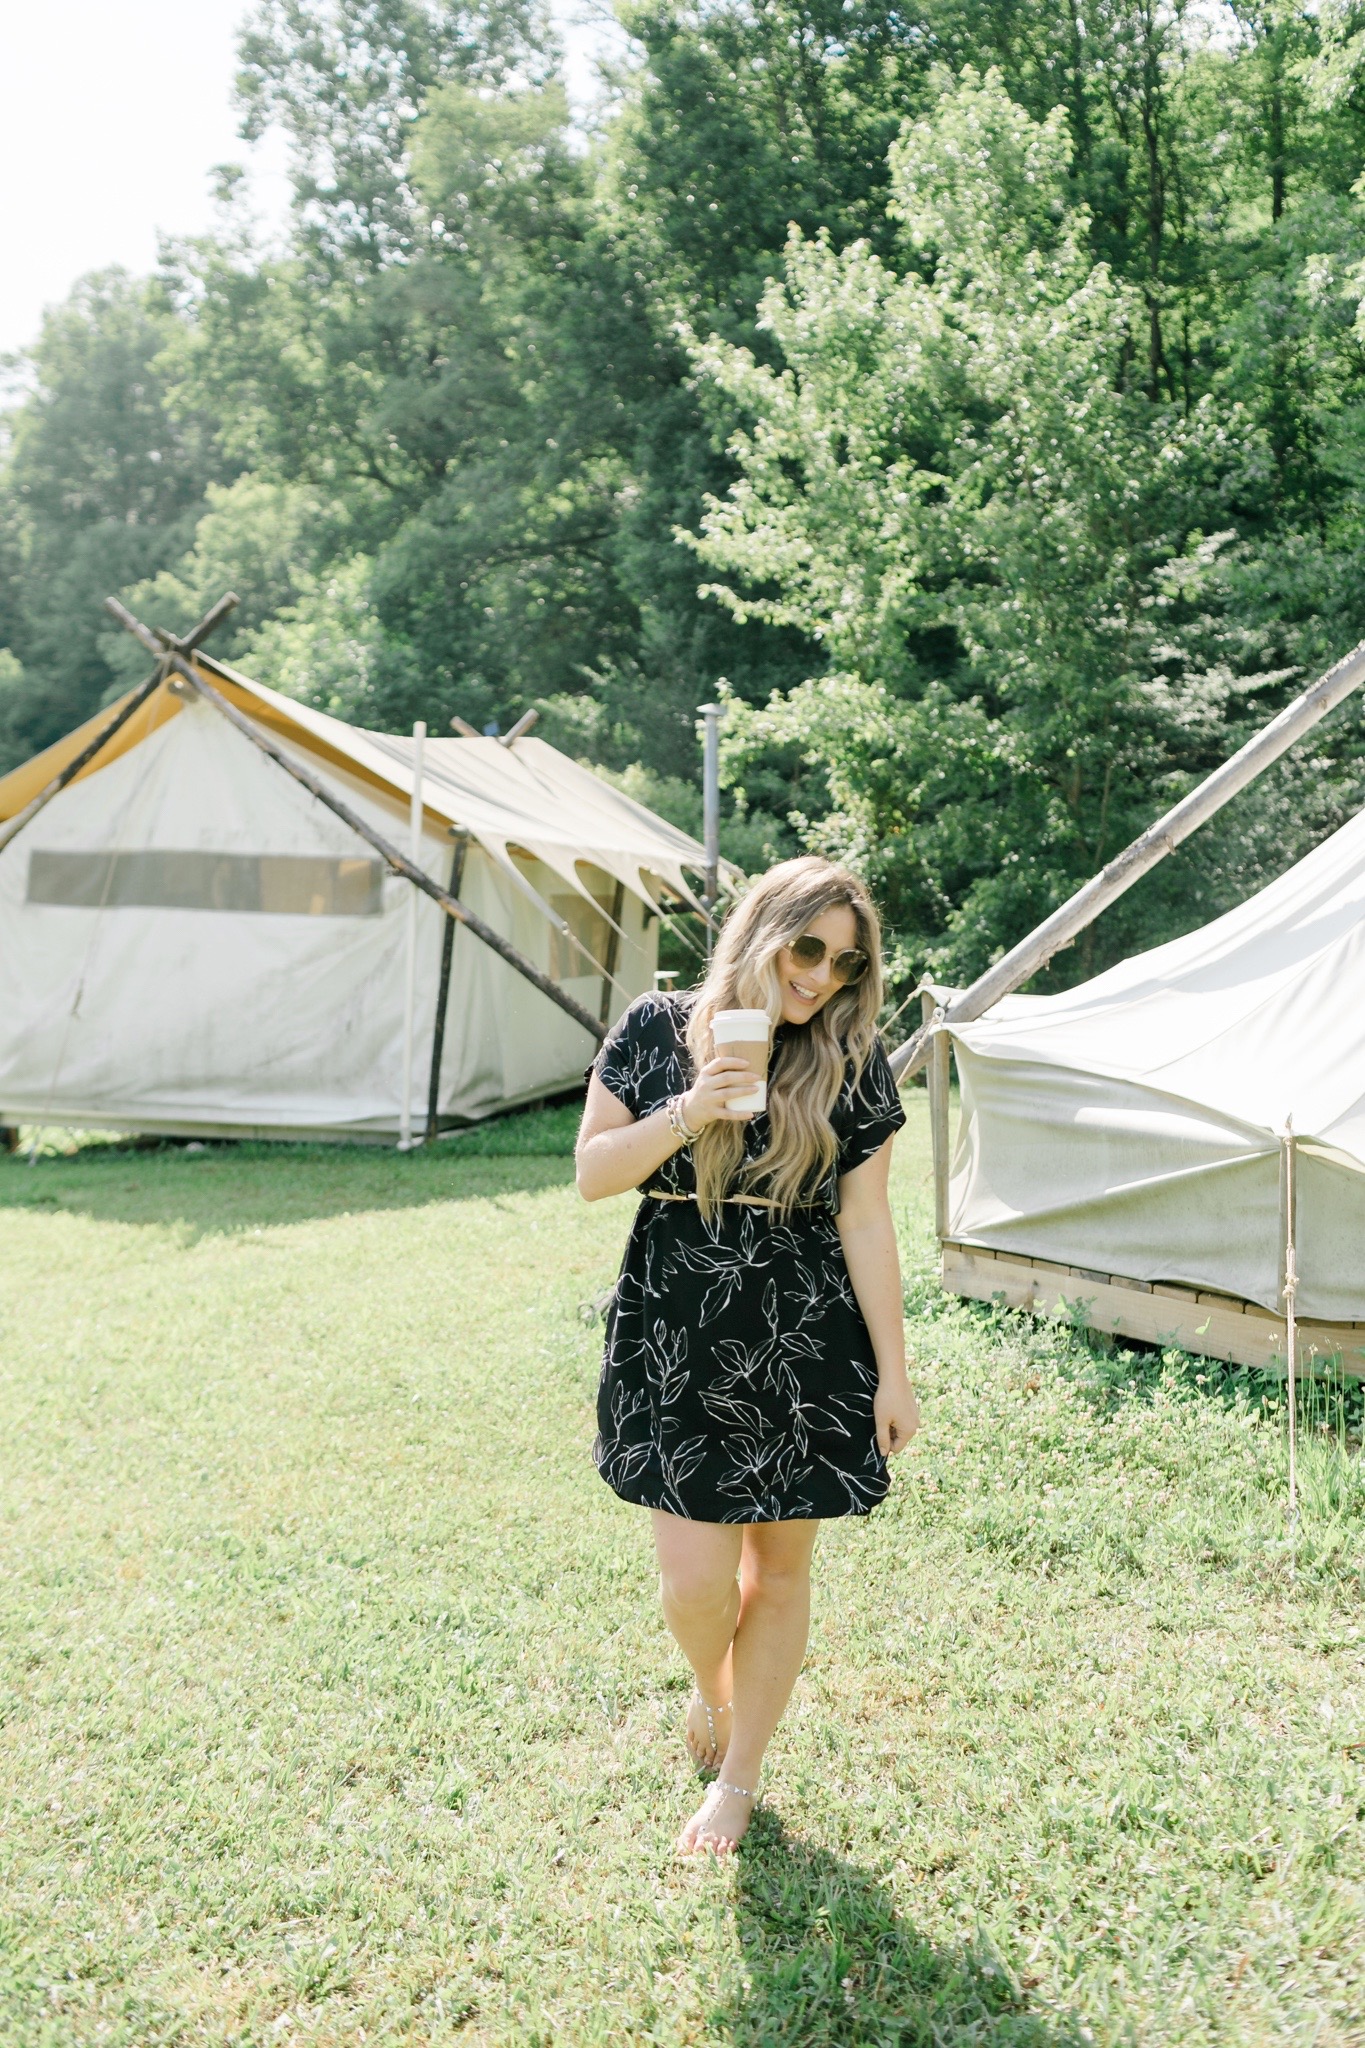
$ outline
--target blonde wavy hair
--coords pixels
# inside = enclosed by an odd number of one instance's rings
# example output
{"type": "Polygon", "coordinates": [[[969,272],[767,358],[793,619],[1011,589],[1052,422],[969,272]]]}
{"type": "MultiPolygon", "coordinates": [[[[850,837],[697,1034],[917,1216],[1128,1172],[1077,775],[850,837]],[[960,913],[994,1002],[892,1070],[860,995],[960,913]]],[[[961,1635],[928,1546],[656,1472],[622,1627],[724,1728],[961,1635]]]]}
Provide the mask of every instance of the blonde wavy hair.
{"type": "Polygon", "coordinates": [[[839,1146],[831,1118],[851,1058],[856,1083],[872,1050],[883,993],[879,919],[867,888],[853,873],[814,855],[783,862],[766,872],[737,903],[724,924],[706,977],[691,1008],[685,1036],[696,1072],[715,1055],[710,1023],[717,1010],[744,1008],[766,1010],[775,1029],[783,1017],[778,954],[826,910],[845,905],[854,913],[858,946],[868,955],[868,970],[858,982],[838,988],[808,1024],[790,1028],[769,1076],[768,1103],[771,1137],[765,1152],[744,1163],[744,1125],[721,1119],[707,1126],[692,1146],[699,1207],[709,1222],[728,1192],[760,1192],[785,1215],[833,1167],[839,1146]]]}

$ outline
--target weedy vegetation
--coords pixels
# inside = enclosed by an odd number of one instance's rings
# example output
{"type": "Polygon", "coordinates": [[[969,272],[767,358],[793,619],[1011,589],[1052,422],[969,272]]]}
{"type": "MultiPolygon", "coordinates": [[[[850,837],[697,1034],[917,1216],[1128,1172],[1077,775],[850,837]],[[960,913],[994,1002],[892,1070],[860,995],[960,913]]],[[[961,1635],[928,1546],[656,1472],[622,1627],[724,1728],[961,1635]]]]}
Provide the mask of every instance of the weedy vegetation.
{"type": "Polygon", "coordinates": [[[358,1148],[87,1149],[0,1161],[0,1516],[0,2039],[19,2048],[275,2043],[776,2044],[1011,2044],[1354,2044],[1365,2040],[1365,1633],[1358,1395],[1337,1385],[1305,1395],[1298,1539],[1289,1545],[1282,1391],[1195,1359],[1101,1346],[1078,1330],[944,1299],[932,1277],[926,1118],[915,1097],[894,1180],[925,1426],[882,1512],[822,1534],[812,1655],[770,1759],[764,1805],[732,1866],[674,1859],[673,1834],[697,1788],[681,1739],[685,1677],[656,1612],[646,1517],[615,1502],[588,1462],[599,1333],[581,1313],[610,1283],[631,1205],[581,1205],[571,1183],[572,1111],[522,1118],[409,1158],[358,1148]]]}

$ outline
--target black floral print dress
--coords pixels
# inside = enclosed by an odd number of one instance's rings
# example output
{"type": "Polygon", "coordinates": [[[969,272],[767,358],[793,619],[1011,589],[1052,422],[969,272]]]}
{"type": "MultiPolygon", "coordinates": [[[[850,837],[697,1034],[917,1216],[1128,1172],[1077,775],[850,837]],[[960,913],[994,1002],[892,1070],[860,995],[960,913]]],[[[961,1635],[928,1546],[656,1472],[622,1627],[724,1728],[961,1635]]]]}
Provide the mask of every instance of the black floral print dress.
{"type": "MultiPolygon", "coordinates": [[[[763,1207],[727,1203],[707,1225],[695,1201],[657,1201],[649,1193],[690,1194],[696,1189],[690,1152],[680,1149],[645,1184],[608,1316],[594,1458],[603,1479],[626,1501],[699,1521],[740,1523],[867,1514],[886,1495],[889,1474],[876,1444],[872,1404],[878,1377],[870,1335],[852,1290],[836,1225],[838,1177],[868,1160],[906,1120],[885,1053],[878,1043],[855,1088],[851,1068],[832,1117],[841,1147],[832,1173],[785,1222],[763,1207]]],[[[610,1034],[591,1069],[638,1120],[691,1085],[691,1063],[684,1039],[689,996],[645,994],[630,1007],[610,1034]]],[[[759,1113],[745,1128],[746,1157],[762,1152],[768,1141],[767,1117],[759,1113]]],[[[779,1026],[774,1043],[774,1069],[790,1027],[779,1026]]]]}

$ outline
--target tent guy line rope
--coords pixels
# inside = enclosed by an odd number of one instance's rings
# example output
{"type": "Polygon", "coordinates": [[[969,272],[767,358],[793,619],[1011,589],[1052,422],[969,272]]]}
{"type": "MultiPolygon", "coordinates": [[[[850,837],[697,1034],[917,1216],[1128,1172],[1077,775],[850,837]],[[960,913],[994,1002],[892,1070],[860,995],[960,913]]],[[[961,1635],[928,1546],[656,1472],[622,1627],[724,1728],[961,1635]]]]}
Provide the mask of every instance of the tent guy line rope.
{"type": "MultiPolygon", "coordinates": [[[[483,943],[601,1043],[608,1034],[599,1020],[475,913],[440,886],[309,771],[294,763],[181,654],[168,650],[166,663],[250,742],[376,850],[393,872],[423,891],[451,917],[466,925],[483,943]]],[[[106,599],[106,609],[150,652],[161,654],[161,645],[152,632],[113,598],[106,599]]]]}
{"type": "MultiPolygon", "coordinates": [[[[593,978],[605,978],[629,1002],[630,994],[613,971],[596,958],[589,947],[574,933],[567,920],[556,911],[524,876],[518,876],[519,884],[542,911],[555,933],[572,946],[588,963],[593,978]]],[[[620,933],[620,928],[603,908],[586,891],[580,891],[584,901],[595,905],[615,935],[620,933]]]]}

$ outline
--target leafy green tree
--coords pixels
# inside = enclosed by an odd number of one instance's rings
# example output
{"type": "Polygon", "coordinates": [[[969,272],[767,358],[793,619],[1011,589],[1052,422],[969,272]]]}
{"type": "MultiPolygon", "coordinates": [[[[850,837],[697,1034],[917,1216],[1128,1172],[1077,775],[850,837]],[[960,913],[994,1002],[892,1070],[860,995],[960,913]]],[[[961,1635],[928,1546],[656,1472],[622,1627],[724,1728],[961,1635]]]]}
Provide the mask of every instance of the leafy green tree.
{"type": "Polygon", "coordinates": [[[23,740],[29,711],[29,697],[22,666],[9,647],[0,647],[0,774],[19,763],[29,751],[23,740]]]}
{"type": "MultiPolygon", "coordinates": [[[[229,589],[240,599],[232,614],[216,631],[209,650],[234,660],[240,657],[262,625],[298,600],[318,564],[317,545],[323,535],[335,545],[335,524],[329,527],[317,496],[300,485],[276,484],[249,472],[228,485],[209,484],[190,548],[175,564],[131,587],[124,598],[138,617],[183,633],[229,589]]],[[[146,671],[146,657],[135,641],[116,629],[106,631],[100,646],[112,672],[128,685],[146,671]]],[[[324,561],[333,549],[324,543],[320,553],[324,561]]]]}
{"type": "Polygon", "coordinates": [[[588,176],[568,145],[566,103],[559,87],[486,95],[452,83],[436,90],[410,137],[409,196],[422,243],[402,260],[331,283],[306,252],[270,266],[253,265],[248,248],[215,244],[190,253],[185,296],[197,315],[178,356],[182,398],[218,411],[232,451],[281,485],[303,483],[329,503],[333,547],[369,560],[370,602],[392,643],[409,645],[414,660],[391,669],[386,717],[515,716],[530,700],[584,690],[590,666],[634,634],[637,619],[618,589],[609,555],[626,475],[619,446],[625,414],[603,329],[604,285],[584,238],[588,176]],[[420,677],[417,701],[401,694],[420,677]]]}
{"type": "Polygon", "coordinates": [[[758,0],[751,6],[698,7],[671,0],[628,0],[621,18],[642,52],[642,64],[609,138],[604,197],[618,246],[635,260],[640,290],[672,320],[680,313],[746,336],[752,331],[755,307],[793,223],[810,233],[823,227],[837,243],[861,235],[884,236],[888,151],[906,114],[923,103],[936,43],[933,4],[902,7],[887,0],[758,0]]]}
{"type": "Polygon", "coordinates": [[[371,562],[357,554],[318,573],[302,575],[296,597],[249,635],[239,657],[248,674],[280,691],[351,722],[382,731],[401,724],[392,707],[422,700],[424,684],[412,646],[385,631],[370,599],[371,562]]]}
{"type": "Polygon", "coordinates": [[[779,266],[789,224],[830,229],[839,238],[886,235],[887,151],[905,113],[921,102],[934,45],[927,11],[878,0],[777,0],[705,8],[662,0],[634,0],[621,14],[640,54],[600,149],[592,236],[633,324],[613,346],[627,417],[630,487],[621,497],[613,560],[639,621],[635,644],[595,663],[591,689],[603,727],[620,741],[634,729],[643,758],[665,771],[696,773],[695,710],[724,676],[740,699],[758,700],[808,674],[812,650],[797,631],[760,620],[741,630],[717,607],[698,601],[696,567],[675,537],[697,528],[706,494],[724,490],[734,473],[725,446],[730,419],[711,388],[696,383],[679,334],[680,321],[762,347],[754,316],[765,281],[779,266]],[[631,709],[648,703],[649,719],[631,709]]]}
{"type": "Polygon", "coordinates": [[[34,385],[11,414],[0,489],[6,511],[6,544],[0,551],[0,609],[10,650],[23,669],[23,685],[16,702],[13,683],[4,741],[12,761],[47,744],[96,708],[117,680],[100,642],[107,620],[100,609],[103,599],[177,558],[190,538],[206,485],[226,470],[202,416],[190,407],[172,415],[160,359],[178,322],[160,286],[112,270],[81,281],[66,304],[48,315],[30,359],[34,385]]]}
{"type": "MultiPolygon", "coordinates": [[[[1363,630],[1365,103],[1356,7],[1236,0],[1216,21],[1190,0],[1064,1],[622,0],[632,48],[591,145],[572,133],[543,15],[527,0],[263,0],[242,40],[241,98],[248,133],[276,124],[291,141],[296,200],[287,250],[258,249],[226,169],[216,233],[168,254],[155,285],[95,280],[49,323],[0,450],[0,761],[53,737],[140,667],[136,650],[105,630],[98,601],[114,587],[174,625],[234,585],[245,603],[216,644],[286,690],[374,725],[510,718],[536,703],[544,732],[690,820],[696,810],[696,705],[721,690],[731,701],[729,850],[755,864],[803,842],[850,850],[880,881],[907,964],[970,972],[1363,630]]],[[[1210,914],[1360,801],[1361,718],[1349,710],[1132,896],[1063,971],[1210,914]]]]}
{"type": "Polygon", "coordinates": [[[859,242],[843,250],[793,234],[783,282],[766,293],[761,315],[780,367],[713,337],[693,342],[696,362],[748,419],[732,443],[740,480],[710,505],[697,551],[728,578],[711,589],[734,614],[798,628],[825,652],[834,672],[735,720],[730,773],[743,779],[756,749],[773,742],[824,773],[824,817],[797,814],[805,837],[855,858],[877,878],[909,956],[963,976],[976,971],[1147,822],[1154,800],[1217,749],[1231,678],[1223,671],[1194,672],[1172,649],[1180,629],[1168,567],[1184,555],[1235,468],[1256,455],[1250,427],[1152,400],[1134,337],[1147,331],[1146,295],[1092,260],[1088,213],[1072,201],[1070,141],[1059,110],[1039,124],[1008,98],[999,77],[966,73],[894,149],[892,210],[905,241],[899,269],[859,242]]]}
{"type": "Polygon", "coordinates": [[[530,0],[486,0],[482,6],[451,5],[448,0],[263,0],[241,36],[238,93],[245,139],[258,139],[272,124],[281,127],[291,141],[296,209],[302,234],[316,258],[379,268],[409,254],[420,237],[421,223],[408,173],[408,150],[414,125],[437,89],[454,82],[491,89],[542,71],[550,34],[543,10],[530,0]]]}

